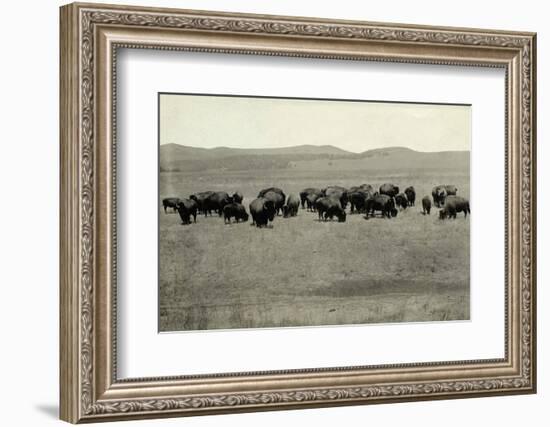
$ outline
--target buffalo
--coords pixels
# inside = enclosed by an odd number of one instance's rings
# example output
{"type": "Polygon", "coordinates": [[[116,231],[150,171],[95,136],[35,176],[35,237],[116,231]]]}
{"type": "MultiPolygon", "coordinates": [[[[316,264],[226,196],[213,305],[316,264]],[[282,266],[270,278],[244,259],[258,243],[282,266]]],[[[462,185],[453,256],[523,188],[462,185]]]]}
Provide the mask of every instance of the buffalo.
{"type": "Polygon", "coordinates": [[[360,189],[366,192],[368,192],[372,194],[374,192],[374,188],[369,184],[363,184],[359,186],[360,189]]]}
{"type": "Polygon", "coordinates": [[[316,188],[307,188],[302,190],[299,194],[301,202],[301,205],[302,209],[306,208],[307,200],[309,195],[311,194],[316,195],[319,197],[322,195],[322,191],[320,189],[316,188]]]}
{"type": "Polygon", "coordinates": [[[439,213],[439,219],[451,218],[456,219],[457,213],[460,212],[464,212],[465,218],[470,212],[470,205],[468,200],[462,197],[456,196],[450,196],[446,198],[445,204],[439,213]]]}
{"type": "Polygon", "coordinates": [[[405,193],[400,193],[395,196],[395,204],[403,209],[406,209],[408,206],[408,199],[405,193]]]}
{"type": "Polygon", "coordinates": [[[180,199],[176,197],[171,197],[167,198],[163,198],[162,202],[165,214],[167,213],[167,208],[172,208],[174,213],[175,212],[177,211],[177,205],[180,201],[180,199]]]}
{"type": "Polygon", "coordinates": [[[367,192],[371,194],[375,193],[374,192],[374,188],[369,184],[362,184],[359,186],[353,186],[348,189],[348,194],[359,191],[363,192],[367,192]]]}
{"type": "Polygon", "coordinates": [[[246,211],[244,206],[242,204],[233,202],[224,206],[223,209],[224,223],[231,223],[231,218],[233,217],[235,218],[235,222],[239,222],[241,220],[245,222],[248,221],[249,216],[246,211]]]}
{"type": "Polygon", "coordinates": [[[306,197],[306,201],[307,209],[311,211],[315,211],[315,204],[316,200],[324,196],[321,195],[323,194],[309,193],[306,197]]]}
{"type": "Polygon", "coordinates": [[[458,190],[455,185],[438,185],[433,188],[432,193],[433,202],[436,207],[441,207],[445,204],[445,200],[448,196],[452,196],[457,194],[458,190]]]}
{"type": "Polygon", "coordinates": [[[431,200],[429,196],[425,196],[422,200],[423,214],[426,215],[426,214],[430,215],[431,207],[432,205],[431,200]]]}
{"type": "Polygon", "coordinates": [[[255,199],[250,203],[249,208],[253,223],[259,228],[267,226],[268,222],[273,221],[276,213],[274,202],[270,200],[269,200],[262,197],[255,199]]]}
{"type": "Polygon", "coordinates": [[[202,214],[205,213],[205,200],[215,192],[211,191],[206,191],[204,192],[196,193],[189,196],[189,199],[194,200],[197,202],[198,208],[198,212],[202,214]]]}
{"type": "Polygon", "coordinates": [[[283,194],[273,191],[269,191],[265,193],[264,192],[263,198],[273,201],[277,215],[279,215],[281,210],[282,210],[285,202],[285,197],[283,192],[283,194]]]}
{"type": "Polygon", "coordinates": [[[380,186],[379,191],[380,195],[387,195],[390,197],[395,197],[398,193],[399,195],[399,187],[394,185],[390,183],[385,183],[380,186]]]}
{"type": "Polygon", "coordinates": [[[297,216],[300,204],[300,198],[294,194],[292,194],[287,197],[286,204],[282,207],[283,213],[283,217],[288,218],[286,217],[290,217],[297,216]]]}
{"type": "Polygon", "coordinates": [[[329,197],[335,199],[337,199],[340,203],[342,208],[345,209],[349,200],[348,197],[348,191],[346,188],[339,186],[330,186],[322,190],[325,197],[329,197]]]}
{"type": "Polygon", "coordinates": [[[231,198],[229,197],[228,193],[220,191],[221,192],[214,192],[205,199],[203,203],[203,208],[205,216],[206,216],[213,211],[217,212],[220,217],[222,216],[223,212],[223,207],[228,204],[232,202],[231,198]]]}
{"type": "Polygon", "coordinates": [[[413,186],[410,186],[406,188],[404,192],[407,197],[409,207],[410,206],[414,206],[415,204],[416,194],[415,190],[413,186]]]}
{"type": "Polygon", "coordinates": [[[177,205],[177,210],[179,214],[183,224],[190,224],[190,217],[193,216],[193,222],[197,223],[196,222],[196,218],[197,214],[198,206],[195,200],[187,199],[184,198],[179,201],[177,205]]]}
{"type": "Polygon", "coordinates": [[[339,222],[346,222],[346,214],[340,203],[336,198],[330,197],[323,197],[316,200],[316,209],[318,213],[319,221],[324,220],[330,219],[332,220],[335,215],[337,217],[339,222]]]}
{"type": "Polygon", "coordinates": [[[266,193],[270,192],[274,192],[280,194],[283,198],[283,205],[286,199],[286,196],[282,189],[275,187],[269,187],[271,188],[267,188],[260,191],[257,197],[260,198],[260,197],[264,197],[266,193]]]}
{"type": "Polygon", "coordinates": [[[367,200],[373,196],[370,193],[365,191],[358,190],[353,192],[349,194],[350,207],[352,215],[356,209],[358,213],[364,212],[366,205],[367,200]]]}
{"type": "Polygon", "coordinates": [[[241,204],[243,200],[243,196],[241,192],[238,191],[232,194],[231,198],[234,203],[238,203],[241,204]]]}
{"type": "Polygon", "coordinates": [[[395,207],[394,199],[386,194],[378,194],[367,200],[366,205],[366,217],[368,220],[369,216],[374,216],[376,211],[380,211],[383,217],[391,218],[397,216],[398,211],[395,207]]]}

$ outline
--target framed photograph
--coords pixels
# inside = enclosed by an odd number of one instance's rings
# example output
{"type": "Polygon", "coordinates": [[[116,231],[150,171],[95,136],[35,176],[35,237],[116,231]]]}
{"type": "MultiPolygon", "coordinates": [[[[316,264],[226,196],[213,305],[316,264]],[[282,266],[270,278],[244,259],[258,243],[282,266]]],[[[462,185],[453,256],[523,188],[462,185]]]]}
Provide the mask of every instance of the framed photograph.
{"type": "Polygon", "coordinates": [[[61,82],[60,86],[61,182],[60,418],[71,423],[526,393],[536,392],[536,115],[536,35],[531,33],[87,4],[73,4],[61,7],[61,82]]]}

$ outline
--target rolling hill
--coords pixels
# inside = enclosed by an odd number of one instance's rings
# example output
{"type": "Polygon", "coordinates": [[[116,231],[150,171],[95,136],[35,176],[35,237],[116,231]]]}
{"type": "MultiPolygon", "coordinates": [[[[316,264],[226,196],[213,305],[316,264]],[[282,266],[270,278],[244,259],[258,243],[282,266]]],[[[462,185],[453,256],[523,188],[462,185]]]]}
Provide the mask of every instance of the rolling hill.
{"type": "Polygon", "coordinates": [[[377,170],[428,169],[468,170],[470,162],[470,151],[419,152],[403,147],[392,147],[369,150],[361,153],[352,153],[330,145],[321,146],[305,145],[291,147],[259,149],[247,149],[219,147],[209,149],[172,144],[168,144],[160,146],[160,171],[176,171],[181,172],[205,170],[245,170],[297,168],[305,170],[325,170],[329,168],[339,170],[356,170],[373,169],[377,170]]]}

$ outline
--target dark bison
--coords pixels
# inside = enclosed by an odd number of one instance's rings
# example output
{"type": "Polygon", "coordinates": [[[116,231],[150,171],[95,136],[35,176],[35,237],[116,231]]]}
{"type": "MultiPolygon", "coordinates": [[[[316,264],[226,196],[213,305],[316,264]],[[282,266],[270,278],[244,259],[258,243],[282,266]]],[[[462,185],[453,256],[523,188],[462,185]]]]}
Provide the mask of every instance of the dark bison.
{"type": "Polygon", "coordinates": [[[403,193],[400,193],[395,196],[395,204],[403,209],[406,209],[408,206],[408,200],[407,196],[403,193]]]}
{"type": "Polygon", "coordinates": [[[391,197],[395,197],[399,192],[399,187],[389,183],[386,183],[381,185],[379,189],[379,193],[382,195],[387,195],[391,197]]]}
{"type": "Polygon", "coordinates": [[[409,207],[410,206],[414,206],[415,204],[416,194],[415,190],[413,186],[410,186],[406,188],[404,192],[407,197],[409,207]]]}
{"type": "Polygon", "coordinates": [[[311,193],[307,195],[306,199],[306,203],[308,210],[313,211],[315,211],[316,210],[315,205],[316,200],[322,197],[323,197],[322,194],[311,193]]]}
{"type": "Polygon", "coordinates": [[[231,203],[232,201],[227,192],[214,192],[206,198],[203,203],[203,208],[205,216],[206,216],[213,211],[217,212],[220,217],[222,216],[224,206],[231,203]]]}
{"type": "Polygon", "coordinates": [[[354,186],[349,188],[348,191],[349,194],[359,191],[366,192],[373,194],[374,192],[374,188],[369,184],[362,184],[359,186],[354,186]]]}
{"type": "Polygon", "coordinates": [[[323,195],[330,198],[337,199],[340,203],[342,208],[345,209],[349,200],[348,197],[348,191],[346,188],[339,186],[329,186],[323,190],[323,195]]]}
{"type": "Polygon", "coordinates": [[[374,193],[374,188],[369,184],[361,184],[359,188],[364,191],[371,193],[371,194],[374,193]]]}
{"type": "Polygon", "coordinates": [[[451,218],[456,219],[457,213],[460,212],[464,212],[465,218],[470,212],[470,205],[468,200],[462,197],[454,196],[450,196],[446,198],[444,207],[439,211],[440,219],[451,218]]]}
{"type": "Polygon", "coordinates": [[[243,196],[241,192],[237,191],[231,197],[233,202],[241,204],[243,200],[243,196]]]}
{"type": "Polygon", "coordinates": [[[350,193],[349,197],[351,213],[353,214],[356,210],[359,214],[360,213],[365,211],[366,203],[367,200],[372,197],[372,194],[366,191],[358,190],[350,193]]]}
{"type": "Polygon", "coordinates": [[[269,221],[273,221],[276,213],[275,207],[273,201],[260,197],[252,201],[249,206],[250,213],[252,217],[253,224],[260,228],[267,225],[269,221]]]}
{"type": "Polygon", "coordinates": [[[286,204],[282,207],[283,213],[283,217],[286,217],[284,218],[290,217],[297,216],[300,204],[300,199],[296,194],[292,194],[287,197],[286,204]]]}
{"type": "Polygon", "coordinates": [[[424,215],[428,214],[429,215],[431,210],[431,206],[432,206],[431,200],[429,196],[425,196],[422,200],[423,213],[424,215]]]}
{"type": "Polygon", "coordinates": [[[272,191],[267,191],[269,192],[264,193],[263,198],[273,201],[277,215],[279,215],[283,208],[285,202],[285,198],[284,194],[272,191]]]}
{"type": "Polygon", "coordinates": [[[308,197],[308,195],[313,194],[318,196],[322,196],[322,192],[320,189],[316,188],[307,188],[302,190],[299,194],[300,195],[301,205],[302,209],[306,208],[307,201],[308,197]]]}
{"type": "Polygon", "coordinates": [[[433,202],[436,207],[444,207],[446,197],[449,196],[456,195],[458,190],[455,185],[438,185],[433,188],[432,193],[433,202]]]}
{"type": "Polygon", "coordinates": [[[371,217],[375,215],[375,211],[380,211],[383,217],[391,218],[397,216],[397,210],[395,207],[394,199],[388,195],[382,194],[378,194],[367,200],[366,205],[366,218],[368,219],[370,214],[371,217]]]}
{"type": "Polygon", "coordinates": [[[224,206],[223,210],[224,222],[231,223],[231,218],[235,218],[235,222],[239,222],[241,220],[245,222],[248,221],[249,216],[246,211],[244,206],[242,204],[233,202],[224,206]]]}
{"type": "Polygon", "coordinates": [[[324,220],[330,219],[332,220],[335,215],[337,217],[339,222],[346,222],[346,214],[340,203],[336,198],[330,197],[323,197],[316,200],[316,208],[319,217],[319,221],[324,220]]]}
{"type": "Polygon", "coordinates": [[[202,214],[206,213],[205,212],[205,200],[211,195],[215,193],[212,191],[204,191],[206,192],[201,192],[193,194],[189,196],[189,199],[194,200],[197,202],[198,208],[198,212],[202,214]]]}
{"type": "Polygon", "coordinates": [[[167,213],[167,208],[172,208],[175,213],[177,210],[177,205],[180,201],[180,199],[175,197],[170,197],[168,198],[164,198],[162,201],[163,206],[165,214],[167,213]]]}
{"type": "Polygon", "coordinates": [[[267,188],[260,191],[257,197],[264,197],[266,193],[271,192],[269,191],[274,192],[280,194],[283,198],[283,205],[286,198],[286,196],[282,189],[275,187],[269,187],[271,188],[267,188]]]}
{"type": "Polygon", "coordinates": [[[177,205],[177,209],[183,224],[190,224],[190,217],[193,216],[193,222],[196,223],[196,219],[198,207],[195,200],[187,199],[184,198],[179,201],[177,205]]]}

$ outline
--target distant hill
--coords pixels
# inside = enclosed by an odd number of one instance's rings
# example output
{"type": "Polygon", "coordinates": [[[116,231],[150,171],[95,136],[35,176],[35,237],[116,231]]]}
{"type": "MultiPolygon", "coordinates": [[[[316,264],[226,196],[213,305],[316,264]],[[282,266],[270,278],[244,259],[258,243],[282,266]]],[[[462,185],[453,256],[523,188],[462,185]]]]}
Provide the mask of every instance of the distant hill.
{"type": "Polygon", "coordinates": [[[297,160],[291,162],[289,166],[303,170],[320,170],[329,168],[337,170],[391,170],[395,171],[421,169],[457,170],[464,171],[469,170],[470,164],[470,151],[419,152],[406,148],[396,148],[370,150],[353,156],[344,158],[322,159],[316,159],[308,161],[297,160]]]}
{"type": "Polygon", "coordinates": [[[168,144],[160,146],[160,165],[161,171],[235,170],[300,168],[304,170],[347,169],[375,169],[379,170],[388,169],[469,169],[470,151],[422,152],[415,151],[405,147],[392,147],[370,150],[360,153],[352,153],[336,147],[328,145],[321,146],[303,145],[293,147],[258,149],[246,149],[223,147],[218,147],[209,149],[172,144],[168,144]]]}
{"type": "Polygon", "coordinates": [[[305,154],[328,155],[350,155],[352,153],[330,145],[319,146],[309,145],[304,145],[289,147],[257,149],[231,148],[227,147],[206,148],[192,147],[183,145],[173,144],[166,144],[161,146],[161,158],[164,157],[168,160],[175,157],[181,158],[192,159],[218,158],[245,155],[286,155],[305,154]]]}

